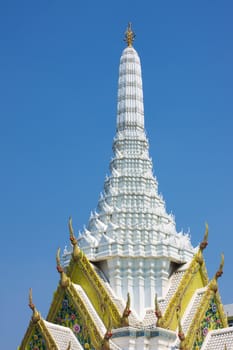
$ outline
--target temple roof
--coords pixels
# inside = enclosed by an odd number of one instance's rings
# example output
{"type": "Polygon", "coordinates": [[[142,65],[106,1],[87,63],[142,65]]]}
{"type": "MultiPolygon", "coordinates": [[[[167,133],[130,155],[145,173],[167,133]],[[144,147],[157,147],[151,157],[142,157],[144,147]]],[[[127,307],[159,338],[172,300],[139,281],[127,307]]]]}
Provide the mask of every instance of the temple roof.
{"type": "Polygon", "coordinates": [[[202,350],[229,350],[233,349],[233,327],[230,327],[226,328],[215,330],[210,331],[205,340],[201,349],[202,350]]]}
{"type": "Polygon", "coordinates": [[[158,183],[153,173],[152,161],[149,156],[149,147],[144,126],[144,110],[140,59],[133,46],[134,34],[130,25],[127,30],[125,38],[128,46],[123,50],[120,62],[118,90],[117,124],[113,147],[114,156],[110,163],[110,175],[105,179],[104,190],[99,199],[97,211],[91,213],[88,225],[81,237],[75,238],[71,217],[68,225],[73,252],[66,252],[65,268],[61,265],[59,248],[56,257],[60,281],[52,302],[46,321],[42,318],[32,301],[32,290],[29,294],[29,305],[33,312],[31,321],[20,348],[36,347],[36,340],[43,341],[47,349],[62,350],[89,349],[114,350],[150,347],[158,349],[171,346],[177,349],[210,349],[226,350],[233,345],[233,332],[228,328],[221,330],[212,330],[228,326],[219,294],[217,280],[223,274],[224,256],[214,277],[209,281],[205,265],[203,251],[208,244],[208,224],[203,239],[197,250],[192,247],[189,236],[177,232],[173,215],[167,213],[163,198],[158,192],[158,183]]]}
{"type": "Polygon", "coordinates": [[[76,350],[82,350],[83,348],[76,338],[73,333],[69,328],[58,325],[44,320],[45,325],[58,346],[59,350],[67,350],[68,344],[71,343],[71,348],[69,349],[76,350]]]}

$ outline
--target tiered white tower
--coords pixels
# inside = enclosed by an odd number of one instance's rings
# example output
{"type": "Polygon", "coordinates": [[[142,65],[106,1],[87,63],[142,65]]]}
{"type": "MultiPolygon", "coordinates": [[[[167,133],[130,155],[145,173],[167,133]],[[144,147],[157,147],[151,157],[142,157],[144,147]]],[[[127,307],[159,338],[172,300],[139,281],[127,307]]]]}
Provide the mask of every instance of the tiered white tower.
{"type": "Polygon", "coordinates": [[[144,109],[140,59],[136,51],[132,46],[134,35],[129,25],[126,35],[127,46],[123,51],[120,61],[118,89],[117,130],[113,145],[114,156],[110,164],[110,176],[105,179],[104,190],[101,194],[96,212],[92,213],[87,227],[79,238],[79,244],[90,260],[97,262],[109,281],[111,286],[117,295],[125,299],[129,291],[131,298],[131,307],[137,312],[139,317],[143,317],[146,308],[153,307],[155,294],[162,297],[167,287],[168,278],[174,263],[186,263],[193,255],[193,250],[188,235],[177,233],[173,215],[167,213],[163,199],[158,193],[158,182],[153,175],[152,164],[148,151],[149,146],[144,127],[144,109]]]}

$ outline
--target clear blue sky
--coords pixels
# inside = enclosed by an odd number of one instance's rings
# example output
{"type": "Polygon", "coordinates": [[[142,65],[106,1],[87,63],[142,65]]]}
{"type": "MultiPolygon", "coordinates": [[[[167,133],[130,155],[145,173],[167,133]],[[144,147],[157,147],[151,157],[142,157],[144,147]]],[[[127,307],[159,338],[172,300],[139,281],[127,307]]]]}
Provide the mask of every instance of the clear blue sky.
{"type": "Polygon", "coordinates": [[[1,318],[0,322],[1,348],[14,350],[20,343],[28,325],[31,313],[28,307],[28,288],[33,287],[34,302],[45,318],[59,278],[55,266],[55,254],[58,246],[63,249],[68,242],[67,220],[71,214],[76,232],[87,223],[90,211],[95,209],[112,153],[111,146],[115,130],[117,86],[119,59],[124,46],[123,35],[128,21],[132,21],[136,35],[135,47],[141,57],[143,74],[146,127],[150,143],[150,151],[154,164],[154,171],[167,204],[167,209],[176,215],[177,229],[190,230],[193,245],[197,245],[203,236],[205,220],[209,223],[210,230],[209,245],[205,253],[210,278],[214,273],[219,264],[221,251],[225,253],[225,273],[219,282],[223,303],[233,302],[232,258],[233,236],[232,220],[233,174],[232,154],[233,146],[233,45],[232,0],[202,0],[112,1],[11,0],[0,2],[0,154],[1,168],[0,175],[1,289],[1,318]]]}

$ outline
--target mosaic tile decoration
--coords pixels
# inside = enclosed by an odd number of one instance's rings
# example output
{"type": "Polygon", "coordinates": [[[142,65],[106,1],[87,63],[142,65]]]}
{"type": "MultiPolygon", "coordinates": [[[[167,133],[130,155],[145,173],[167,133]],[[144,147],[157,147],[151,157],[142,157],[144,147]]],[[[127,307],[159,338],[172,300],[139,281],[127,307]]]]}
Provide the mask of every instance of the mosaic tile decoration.
{"type": "Polygon", "coordinates": [[[199,331],[197,335],[194,343],[193,350],[197,350],[200,349],[209,331],[212,330],[218,329],[223,327],[214,297],[213,297],[210,302],[209,307],[205,314],[205,317],[201,323],[199,331]]]}
{"type": "Polygon", "coordinates": [[[46,343],[41,333],[38,328],[39,327],[35,327],[35,330],[33,335],[32,336],[26,349],[29,350],[47,350],[46,343]]]}
{"type": "Polygon", "coordinates": [[[68,327],[71,329],[78,340],[84,348],[85,349],[91,350],[95,350],[93,346],[91,345],[91,341],[90,336],[89,336],[87,327],[84,323],[82,318],[81,315],[79,315],[70,299],[67,294],[65,294],[63,299],[61,308],[58,312],[55,319],[55,322],[60,325],[68,327]]]}

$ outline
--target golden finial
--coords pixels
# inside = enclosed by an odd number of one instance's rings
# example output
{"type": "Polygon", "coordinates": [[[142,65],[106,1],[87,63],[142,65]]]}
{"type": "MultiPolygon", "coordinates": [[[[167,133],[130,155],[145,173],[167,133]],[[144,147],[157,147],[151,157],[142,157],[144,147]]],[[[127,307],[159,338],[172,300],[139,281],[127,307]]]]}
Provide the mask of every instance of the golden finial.
{"type": "Polygon", "coordinates": [[[77,240],[74,234],[74,232],[72,224],[72,217],[69,217],[69,221],[68,224],[70,236],[70,241],[73,247],[73,257],[75,260],[79,258],[80,250],[78,246],[77,240]]]}
{"type": "Polygon", "coordinates": [[[60,260],[60,248],[58,248],[56,256],[57,267],[57,271],[59,272],[61,277],[60,281],[60,285],[65,288],[69,286],[70,283],[70,279],[69,278],[64,271],[61,265],[60,260]]]}
{"type": "Polygon", "coordinates": [[[160,325],[160,320],[162,317],[162,313],[159,307],[157,293],[155,295],[155,314],[157,318],[156,326],[159,327],[160,325]]]}
{"type": "Polygon", "coordinates": [[[205,231],[203,239],[199,246],[199,249],[196,255],[195,254],[195,258],[199,265],[202,265],[204,261],[203,254],[203,250],[207,247],[208,243],[208,234],[209,228],[208,230],[208,225],[206,222],[205,227],[205,231]]]}
{"type": "Polygon", "coordinates": [[[35,323],[39,321],[40,319],[40,315],[35,306],[33,303],[32,298],[32,288],[30,288],[29,291],[29,306],[32,311],[33,311],[32,320],[35,323]]]}
{"type": "Polygon", "coordinates": [[[71,342],[70,340],[67,348],[67,350],[71,350],[71,342]]]}
{"type": "Polygon", "coordinates": [[[177,308],[176,313],[178,325],[178,336],[180,340],[180,344],[179,349],[182,350],[186,350],[185,341],[185,335],[182,328],[181,323],[180,308],[177,308]]]}
{"type": "Polygon", "coordinates": [[[74,232],[72,224],[72,217],[69,217],[68,225],[70,234],[70,236],[74,237],[72,236],[74,236],[74,232]]]}
{"type": "Polygon", "coordinates": [[[60,248],[58,248],[56,256],[57,270],[60,274],[61,273],[63,272],[63,269],[60,262],[60,248]]]}
{"type": "Polygon", "coordinates": [[[224,255],[222,252],[221,256],[221,260],[218,271],[216,272],[215,277],[217,279],[222,276],[223,272],[224,262],[224,255]]]}
{"type": "Polygon", "coordinates": [[[102,342],[101,346],[101,350],[110,350],[110,347],[109,340],[112,336],[112,320],[110,316],[109,316],[107,329],[103,339],[102,342]]]}
{"type": "Polygon", "coordinates": [[[108,340],[112,337],[112,320],[110,316],[109,316],[107,329],[104,337],[107,341],[108,340]]]}
{"type": "Polygon", "coordinates": [[[215,293],[216,293],[218,289],[218,285],[217,281],[219,277],[221,277],[223,273],[224,259],[224,254],[221,254],[221,261],[219,267],[219,268],[210,282],[209,287],[209,289],[213,291],[215,293]]]}
{"type": "Polygon", "coordinates": [[[126,306],[123,312],[122,319],[122,326],[128,326],[129,324],[128,318],[131,312],[130,307],[130,295],[131,294],[127,293],[127,299],[126,306]]]}
{"type": "Polygon", "coordinates": [[[70,237],[71,244],[74,246],[76,243],[77,245],[77,241],[75,237],[73,228],[72,223],[72,217],[69,217],[68,225],[69,229],[70,237]]]}
{"type": "Polygon", "coordinates": [[[201,251],[203,251],[206,247],[208,244],[208,233],[209,229],[208,227],[208,223],[206,223],[205,226],[206,227],[205,232],[203,239],[204,240],[200,243],[200,247],[199,245],[201,251]]]}
{"type": "Polygon", "coordinates": [[[127,296],[127,300],[126,307],[130,312],[130,305],[131,301],[130,297],[130,293],[128,291],[127,296]]]}
{"type": "Polygon", "coordinates": [[[130,21],[128,24],[128,25],[127,29],[125,33],[125,36],[124,41],[126,41],[126,42],[128,46],[128,47],[132,47],[133,43],[134,40],[136,35],[135,34],[132,30],[132,25],[130,21]]]}

